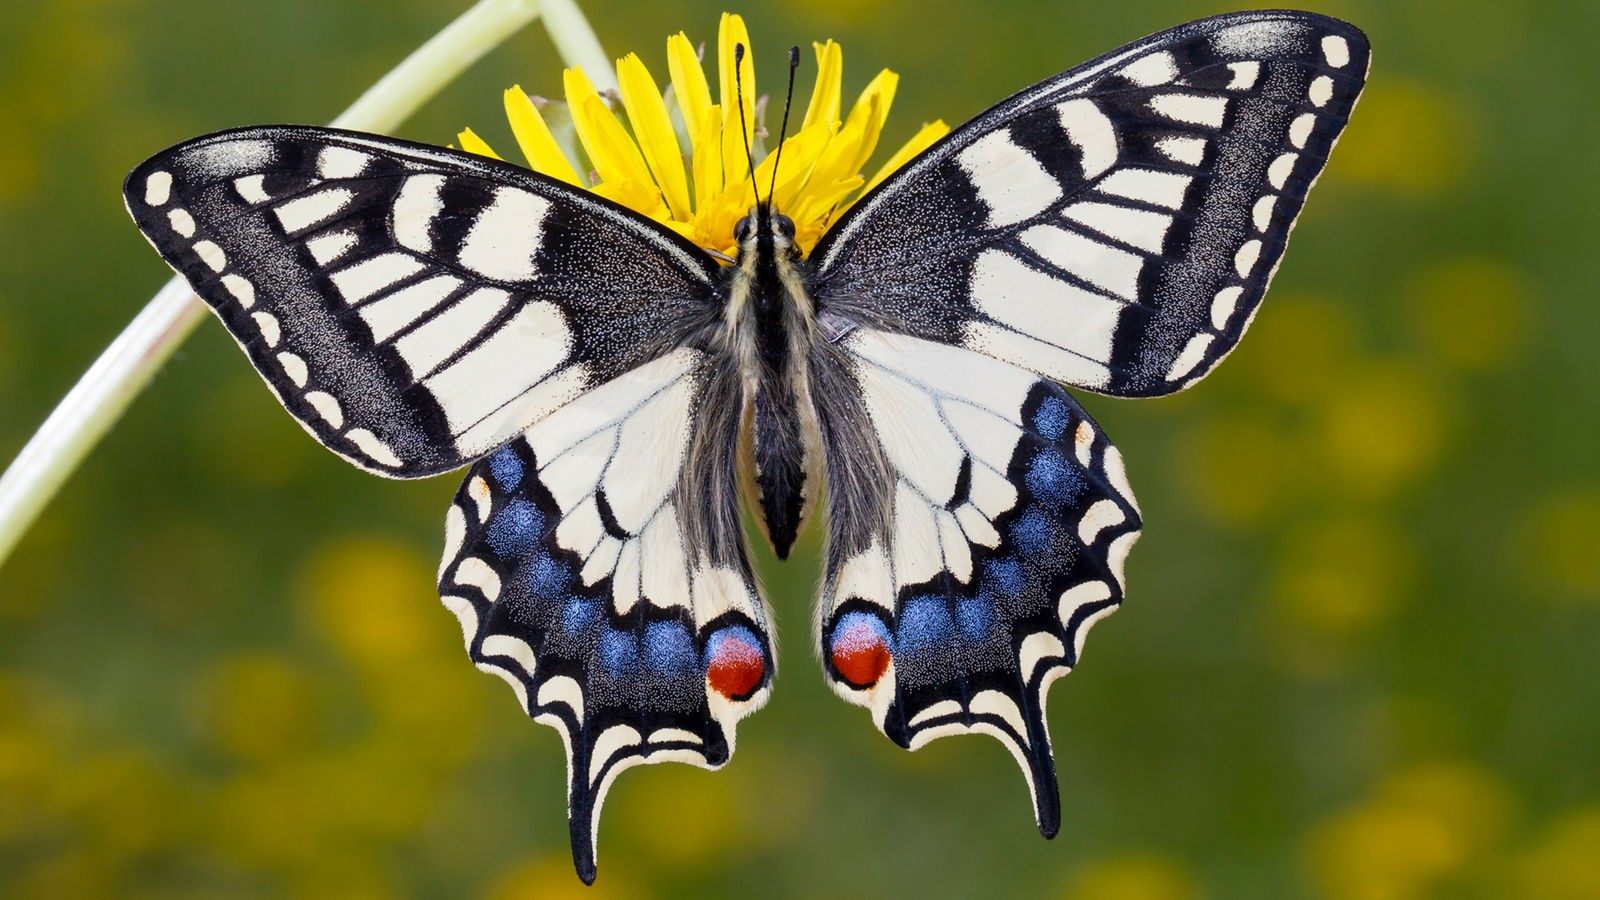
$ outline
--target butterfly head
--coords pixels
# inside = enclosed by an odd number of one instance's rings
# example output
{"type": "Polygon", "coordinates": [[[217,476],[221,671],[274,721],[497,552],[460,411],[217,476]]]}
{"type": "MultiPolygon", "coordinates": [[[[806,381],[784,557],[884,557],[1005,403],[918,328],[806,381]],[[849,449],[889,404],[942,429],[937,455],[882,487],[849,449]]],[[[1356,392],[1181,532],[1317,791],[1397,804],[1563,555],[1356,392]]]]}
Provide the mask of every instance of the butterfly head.
{"type": "MultiPolygon", "coordinates": [[[[795,240],[796,226],[791,218],[772,209],[793,92],[795,74],[799,61],[799,48],[791,45],[788,52],[789,79],[771,179],[766,200],[762,201],[757,192],[756,203],[747,215],[736,222],[734,232],[741,259],[752,260],[760,258],[790,260],[799,259],[801,252],[795,240]]],[[[738,105],[747,156],[752,174],[757,170],[750,149],[748,126],[743,123],[744,105],[741,99],[738,105]]],[[[745,47],[739,43],[735,48],[735,88],[742,99],[743,87],[738,63],[743,60],[745,47]]]]}
{"type": "Polygon", "coordinates": [[[752,259],[764,253],[774,258],[794,259],[800,256],[800,246],[795,242],[796,228],[794,221],[788,216],[771,210],[770,204],[761,203],[751,209],[750,213],[735,223],[734,232],[741,259],[752,259]]]}

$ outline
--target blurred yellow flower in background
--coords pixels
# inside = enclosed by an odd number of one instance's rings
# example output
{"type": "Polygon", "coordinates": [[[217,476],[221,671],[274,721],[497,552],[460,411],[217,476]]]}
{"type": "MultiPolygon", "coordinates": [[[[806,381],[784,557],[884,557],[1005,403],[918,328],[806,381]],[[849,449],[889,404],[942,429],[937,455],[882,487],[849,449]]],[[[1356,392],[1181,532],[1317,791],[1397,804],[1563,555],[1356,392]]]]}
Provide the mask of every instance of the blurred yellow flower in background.
{"type": "Polygon", "coordinates": [[[1535,297],[1525,275],[1505,260],[1486,257],[1464,257],[1437,262],[1414,274],[1405,288],[1413,323],[1430,352],[1438,359],[1467,370],[1492,371],[1515,361],[1528,342],[1535,310],[1535,297]]]}
{"type": "Polygon", "coordinates": [[[1322,896],[1335,900],[1396,900],[1432,896],[1442,885],[1471,871],[1502,841],[1513,819],[1514,803],[1508,790],[1493,773],[1467,761],[1443,760],[1416,765],[1384,779],[1366,800],[1340,813],[1313,830],[1305,848],[1308,873],[1322,896]]]}
{"type": "Polygon", "coordinates": [[[1535,503],[1530,511],[1513,546],[1527,581],[1543,594],[1560,599],[1600,602],[1600,492],[1600,484],[1580,484],[1565,487],[1558,492],[1535,503]]]}
{"type": "Polygon", "coordinates": [[[1510,865],[1501,895],[1526,900],[1590,900],[1600,896],[1600,806],[1591,806],[1560,817],[1549,827],[1534,846],[1523,853],[1510,865]]]}
{"type": "Polygon", "coordinates": [[[1098,860],[1080,868],[1069,881],[1063,896],[1066,900],[1198,900],[1204,895],[1192,875],[1175,860],[1152,853],[1125,853],[1098,860]]]}
{"type": "Polygon", "coordinates": [[[1344,178],[1418,198],[1434,198],[1454,187],[1473,168],[1478,152],[1474,122],[1469,107],[1448,90],[1435,83],[1411,80],[1391,74],[1373,81],[1363,97],[1360,112],[1361,127],[1352,129],[1339,148],[1338,165],[1332,169],[1344,178]]]}

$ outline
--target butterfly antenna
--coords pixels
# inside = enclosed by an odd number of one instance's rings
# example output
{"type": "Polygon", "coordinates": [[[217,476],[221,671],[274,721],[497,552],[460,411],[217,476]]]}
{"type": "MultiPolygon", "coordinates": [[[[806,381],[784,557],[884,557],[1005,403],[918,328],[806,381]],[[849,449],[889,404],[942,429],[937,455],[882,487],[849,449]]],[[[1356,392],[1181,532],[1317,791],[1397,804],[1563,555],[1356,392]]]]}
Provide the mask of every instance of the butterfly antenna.
{"type": "MultiPolygon", "coordinates": [[[[747,155],[747,163],[752,182],[752,193],[755,194],[754,178],[755,168],[750,142],[750,131],[745,116],[745,112],[742,83],[742,65],[745,55],[745,46],[741,43],[736,43],[734,49],[735,66],[736,100],[738,107],[741,125],[741,131],[747,155]]],[[[755,195],[759,207],[759,196],[755,195]]]]}
{"type": "Polygon", "coordinates": [[[791,107],[795,78],[799,60],[799,46],[790,46],[788,55],[789,69],[788,84],[781,127],[774,162],[774,167],[769,188],[768,206],[772,206],[783,146],[787,131],[787,123],[791,107]]]}

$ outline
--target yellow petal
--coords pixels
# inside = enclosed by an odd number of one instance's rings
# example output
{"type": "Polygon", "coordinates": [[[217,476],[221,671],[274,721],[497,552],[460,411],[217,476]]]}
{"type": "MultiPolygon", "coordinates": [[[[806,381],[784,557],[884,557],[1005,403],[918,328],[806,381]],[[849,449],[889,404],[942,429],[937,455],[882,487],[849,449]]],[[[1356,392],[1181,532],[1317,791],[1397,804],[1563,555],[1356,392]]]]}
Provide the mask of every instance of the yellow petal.
{"type": "Polygon", "coordinates": [[[742,178],[725,186],[723,190],[705,204],[697,218],[703,231],[707,233],[716,247],[729,255],[734,255],[737,249],[733,234],[734,224],[748,213],[755,201],[750,178],[742,178]]]}
{"type": "Polygon", "coordinates": [[[731,257],[737,254],[737,246],[733,233],[735,223],[749,212],[752,202],[749,179],[744,179],[718,196],[708,205],[706,214],[698,219],[702,228],[710,238],[712,246],[731,257]]]}
{"type": "Polygon", "coordinates": [[[592,192],[662,222],[670,221],[670,211],[661,201],[654,182],[641,182],[630,179],[606,180],[592,187],[592,192]]]}
{"type": "Polygon", "coordinates": [[[881,102],[881,95],[863,96],[864,106],[858,104],[845,122],[832,137],[818,159],[811,176],[812,182],[821,185],[831,184],[841,181],[858,173],[860,165],[857,161],[862,155],[860,149],[870,120],[875,118],[872,108],[881,102]]]}
{"type": "Polygon", "coordinates": [[[867,162],[875,148],[893,101],[898,82],[898,74],[886,68],[880,72],[864,90],[851,111],[849,121],[853,121],[860,115],[866,117],[857,156],[852,163],[851,170],[858,171],[867,162]]]}
{"type": "Polygon", "coordinates": [[[925,125],[892,155],[865,184],[862,193],[872,190],[876,185],[911,159],[948,133],[949,127],[941,119],[925,125]]]}
{"type": "Polygon", "coordinates": [[[632,127],[634,136],[674,218],[686,218],[691,214],[687,182],[675,132],[659,89],[637,54],[630,54],[618,62],[617,70],[622,101],[632,127]]]}
{"type": "MultiPolygon", "coordinates": [[[[788,213],[797,225],[797,238],[805,238],[805,233],[811,234],[810,241],[814,242],[827,225],[834,220],[846,197],[861,185],[862,179],[858,174],[845,179],[827,184],[810,183],[792,212],[788,213]]],[[[802,239],[802,247],[809,253],[809,244],[802,239]]]]}
{"type": "Polygon", "coordinates": [[[747,145],[753,135],[755,86],[753,62],[748,33],[741,16],[724,13],[719,26],[719,69],[721,104],[726,116],[722,137],[724,183],[731,183],[746,176],[749,172],[747,145]],[[743,60],[736,66],[739,76],[735,77],[735,45],[744,46],[743,60]]]}
{"type": "MultiPolygon", "coordinates": [[[[599,97],[592,84],[578,68],[571,68],[564,71],[564,89],[580,140],[602,182],[613,184],[613,190],[623,190],[622,185],[627,184],[629,196],[637,196],[639,186],[654,185],[654,180],[638,148],[614,115],[599,97]]],[[[656,206],[662,206],[658,192],[654,200],[640,205],[626,204],[647,215],[656,216],[656,206]]]]}
{"type": "Polygon", "coordinates": [[[736,219],[745,215],[756,202],[752,179],[744,178],[725,187],[724,191],[711,202],[713,216],[731,216],[736,219]]]}
{"type": "Polygon", "coordinates": [[[703,68],[693,47],[686,36],[681,32],[668,39],[668,66],[673,89],[692,144],[696,146],[702,133],[700,127],[711,104],[711,96],[703,68]]]}
{"type": "Polygon", "coordinates": [[[502,159],[492,148],[469,128],[458,133],[458,139],[463,150],[467,152],[500,160],[502,159]]]}
{"type": "Polygon", "coordinates": [[[579,187],[584,186],[571,164],[559,147],[535,105],[518,84],[504,92],[504,105],[506,114],[516,140],[531,168],[535,171],[579,187]]]}
{"type": "Polygon", "coordinates": [[[695,185],[695,209],[699,212],[704,212],[723,188],[722,160],[720,142],[709,138],[720,134],[722,127],[721,106],[713,104],[707,107],[700,123],[700,133],[709,137],[694,144],[693,168],[695,185]]]}
{"type": "Polygon", "coordinates": [[[824,44],[813,43],[818,63],[818,73],[802,128],[808,127],[818,123],[831,124],[839,119],[842,77],[842,47],[830,39],[824,44]]]}
{"type": "Polygon", "coordinates": [[[786,212],[797,194],[806,186],[817,159],[830,138],[830,127],[820,122],[798,132],[783,142],[781,152],[771,154],[759,164],[753,180],[758,189],[767,190],[772,181],[774,164],[780,165],[781,169],[771,198],[775,208],[786,212]]]}
{"type": "Polygon", "coordinates": [[[699,246],[703,246],[703,236],[693,222],[673,219],[663,223],[670,229],[699,246]]]}

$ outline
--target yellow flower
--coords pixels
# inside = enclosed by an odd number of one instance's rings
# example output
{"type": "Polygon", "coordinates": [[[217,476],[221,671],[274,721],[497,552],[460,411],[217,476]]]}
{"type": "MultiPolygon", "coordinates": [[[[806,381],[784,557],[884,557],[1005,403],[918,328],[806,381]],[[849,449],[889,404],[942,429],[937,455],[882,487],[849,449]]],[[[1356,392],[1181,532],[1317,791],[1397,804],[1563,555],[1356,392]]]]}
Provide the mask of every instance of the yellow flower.
{"type": "MultiPolygon", "coordinates": [[[[755,205],[758,185],[762,196],[773,183],[772,204],[795,222],[798,243],[805,254],[854,200],[949,130],[941,120],[926,125],[868,178],[861,173],[876,147],[894,97],[899,76],[888,69],[878,73],[841,120],[842,49],[833,40],[814,45],[819,71],[803,120],[783,145],[780,170],[773,182],[775,153],[760,157],[761,143],[755,133],[755,81],[748,34],[741,17],[724,13],[720,22],[717,53],[719,92],[715,103],[704,69],[689,39],[681,32],[667,40],[670,89],[665,95],[635,53],[616,63],[625,122],[614,113],[579,68],[564,71],[565,102],[592,175],[585,177],[563,151],[540,109],[518,85],[504,92],[506,113],[516,140],[532,170],[592,191],[666,225],[699,246],[732,257],[737,251],[733,225],[755,205]],[[744,117],[733,105],[741,101],[734,77],[736,44],[748,49],[739,65],[744,117]],[[760,160],[752,179],[745,147],[747,139],[760,160]]],[[[462,147],[470,152],[501,158],[469,128],[458,136],[462,147]]]]}

